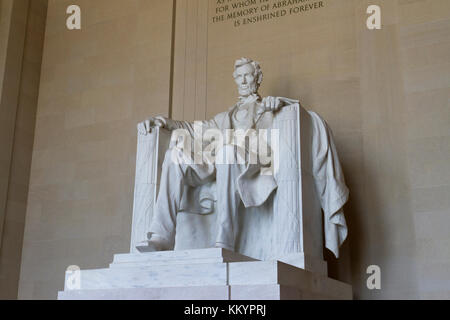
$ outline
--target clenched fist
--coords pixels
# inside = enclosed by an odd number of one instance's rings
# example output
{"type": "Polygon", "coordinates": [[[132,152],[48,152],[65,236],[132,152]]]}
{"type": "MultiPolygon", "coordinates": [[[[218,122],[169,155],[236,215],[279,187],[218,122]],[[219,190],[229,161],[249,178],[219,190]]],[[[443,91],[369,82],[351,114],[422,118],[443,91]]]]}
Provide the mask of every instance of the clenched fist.
{"type": "Polygon", "coordinates": [[[158,117],[153,117],[138,124],[137,129],[139,134],[144,135],[151,133],[152,128],[157,127],[164,128],[167,124],[167,120],[166,118],[161,116],[156,116],[158,117]]]}
{"type": "Polygon", "coordinates": [[[283,107],[284,105],[284,103],[281,98],[269,96],[262,100],[262,103],[266,110],[267,111],[273,111],[271,112],[277,111],[283,107]]]}

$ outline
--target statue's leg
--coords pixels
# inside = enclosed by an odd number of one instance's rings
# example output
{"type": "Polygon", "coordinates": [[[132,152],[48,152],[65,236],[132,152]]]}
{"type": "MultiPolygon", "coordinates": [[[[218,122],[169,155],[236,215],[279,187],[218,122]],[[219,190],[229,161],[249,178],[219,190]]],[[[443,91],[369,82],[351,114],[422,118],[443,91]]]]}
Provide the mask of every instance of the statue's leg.
{"type": "Polygon", "coordinates": [[[236,160],[231,160],[229,159],[234,158],[234,146],[226,146],[218,152],[218,157],[225,157],[229,160],[222,164],[216,164],[217,194],[217,228],[216,247],[225,248],[234,251],[237,233],[239,229],[238,218],[238,211],[241,200],[237,189],[236,182],[238,177],[245,169],[245,165],[236,163],[236,160]],[[224,156],[224,151],[228,155],[224,156]]]}
{"type": "Polygon", "coordinates": [[[173,250],[175,242],[176,220],[177,211],[180,206],[184,183],[184,178],[186,170],[186,165],[179,161],[173,161],[172,149],[169,149],[166,153],[161,172],[159,193],[157,199],[154,209],[154,213],[149,232],[150,236],[149,246],[153,246],[154,250],[149,251],[173,250]]]}

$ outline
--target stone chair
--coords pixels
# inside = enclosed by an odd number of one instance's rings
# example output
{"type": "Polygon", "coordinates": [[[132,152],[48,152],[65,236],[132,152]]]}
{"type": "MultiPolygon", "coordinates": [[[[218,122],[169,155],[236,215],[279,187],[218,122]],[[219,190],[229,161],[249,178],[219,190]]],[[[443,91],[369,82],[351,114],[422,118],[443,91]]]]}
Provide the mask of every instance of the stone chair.
{"type": "MultiPolygon", "coordinates": [[[[311,122],[311,115],[297,103],[281,109],[274,117],[273,129],[279,129],[279,169],[274,176],[279,187],[263,206],[255,208],[245,208],[241,206],[239,214],[241,230],[239,230],[236,249],[237,253],[260,260],[276,260],[323,275],[327,275],[327,266],[323,258],[323,216],[319,199],[317,195],[312,175],[311,143],[312,139],[311,122]]],[[[155,128],[150,135],[138,135],[135,189],[131,244],[130,253],[137,253],[137,245],[146,239],[158,193],[159,176],[163,159],[171,139],[170,133],[165,129],[155,128]]],[[[202,215],[185,213],[178,213],[175,246],[175,250],[201,249],[214,247],[214,225],[217,214],[202,215]]]]}
{"type": "Polygon", "coordinates": [[[108,268],[87,270],[67,268],[64,291],[59,292],[58,299],[65,300],[240,300],[352,299],[352,286],[327,277],[327,265],[323,260],[323,240],[322,213],[312,174],[312,117],[299,104],[286,107],[276,114],[273,128],[279,130],[280,145],[279,169],[275,175],[278,188],[262,207],[240,210],[241,228],[236,252],[213,247],[213,229],[216,214],[200,215],[178,212],[175,251],[169,251],[141,253],[136,247],[147,238],[147,232],[152,218],[154,205],[157,198],[159,176],[163,159],[171,139],[170,133],[163,129],[156,129],[149,135],[138,135],[138,145],[132,232],[130,253],[116,255],[108,268]]]}

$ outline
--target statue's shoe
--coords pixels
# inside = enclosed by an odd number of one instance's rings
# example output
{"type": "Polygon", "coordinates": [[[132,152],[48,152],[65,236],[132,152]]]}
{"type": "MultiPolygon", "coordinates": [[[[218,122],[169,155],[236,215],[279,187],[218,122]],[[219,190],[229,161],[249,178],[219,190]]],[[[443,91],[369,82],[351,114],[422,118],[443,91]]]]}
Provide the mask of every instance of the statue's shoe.
{"type": "Polygon", "coordinates": [[[139,243],[136,247],[138,251],[142,253],[149,252],[165,251],[170,250],[170,247],[164,239],[153,235],[150,240],[143,241],[139,243]]]}
{"type": "Polygon", "coordinates": [[[139,252],[143,253],[148,252],[152,252],[163,251],[159,245],[151,242],[152,241],[144,241],[139,243],[138,243],[136,247],[139,252]]]}
{"type": "Polygon", "coordinates": [[[235,251],[234,248],[223,243],[217,242],[215,244],[215,248],[220,248],[229,250],[234,252],[235,251]]]}

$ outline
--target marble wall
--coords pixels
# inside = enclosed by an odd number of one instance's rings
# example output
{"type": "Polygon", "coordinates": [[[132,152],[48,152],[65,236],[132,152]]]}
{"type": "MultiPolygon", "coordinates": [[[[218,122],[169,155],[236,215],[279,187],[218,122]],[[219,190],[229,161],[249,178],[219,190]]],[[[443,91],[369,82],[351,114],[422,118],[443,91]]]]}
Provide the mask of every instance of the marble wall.
{"type": "Polygon", "coordinates": [[[398,46],[400,58],[402,62],[403,88],[405,105],[406,141],[404,148],[407,158],[406,164],[411,197],[411,214],[413,218],[416,247],[417,275],[417,290],[420,298],[433,299],[450,299],[450,250],[450,234],[447,229],[450,223],[450,80],[450,3],[446,1],[401,1],[399,8],[398,46]]]}
{"type": "MultiPolygon", "coordinates": [[[[63,285],[64,269],[73,263],[83,268],[107,267],[115,253],[128,251],[131,222],[136,141],[135,124],[149,115],[169,114],[178,119],[192,120],[209,118],[232,105],[237,98],[231,75],[234,59],[243,56],[253,57],[261,62],[266,78],[261,89],[262,94],[299,98],[306,108],[319,112],[332,126],[352,197],[346,207],[350,236],[343,248],[343,256],[338,262],[327,254],[331,276],[353,284],[356,298],[366,299],[417,298],[450,298],[450,257],[447,249],[450,239],[446,226],[450,224],[449,104],[450,2],[446,0],[322,0],[316,9],[236,27],[233,20],[213,22],[212,17],[217,16],[216,0],[95,0],[49,0],[49,6],[26,223],[19,298],[54,298],[63,285]],[[68,31],[65,27],[65,8],[74,1],[82,7],[83,24],[81,31],[68,31]],[[382,291],[369,291],[366,286],[366,268],[374,263],[382,269],[382,291]],[[382,30],[367,30],[366,24],[368,4],[381,5],[383,24],[382,30]]],[[[273,5],[283,1],[268,0],[273,5]]]]}
{"type": "Polygon", "coordinates": [[[136,123],[153,114],[168,114],[169,107],[172,19],[172,1],[150,0],[50,0],[49,2],[36,126],[22,261],[19,298],[56,299],[57,291],[64,287],[64,271],[70,264],[85,268],[107,266],[115,253],[128,251],[130,238],[136,145],[136,123]],[[66,8],[71,4],[78,4],[82,9],[82,29],[69,31],[66,27],[66,8]]]}
{"type": "Polygon", "coordinates": [[[17,298],[26,210],[36,112],[39,87],[39,79],[42,56],[43,39],[45,30],[45,20],[47,8],[47,0],[1,0],[0,39],[0,96],[1,100],[0,117],[0,261],[0,299],[13,299],[17,298]]]}
{"type": "Polygon", "coordinates": [[[177,2],[177,22],[175,42],[173,116],[182,119],[210,118],[236,101],[235,88],[230,76],[234,60],[241,56],[250,56],[262,62],[266,77],[261,90],[262,94],[299,98],[306,107],[319,113],[328,121],[334,132],[351,195],[346,211],[350,229],[350,237],[343,250],[343,256],[338,263],[327,253],[331,275],[354,285],[355,297],[371,299],[449,297],[449,277],[445,271],[450,265],[450,260],[445,249],[449,239],[445,226],[449,224],[448,189],[449,159],[449,67],[450,3],[446,1],[399,1],[324,0],[312,10],[291,14],[290,9],[315,1],[304,1],[300,4],[283,7],[283,1],[266,1],[272,6],[279,4],[272,12],[285,8],[288,15],[243,25],[244,19],[227,18],[230,13],[261,6],[251,2],[231,1],[231,3],[251,3],[246,8],[234,9],[230,4],[228,11],[220,11],[215,1],[181,1],[177,2]],[[380,265],[382,272],[382,291],[371,291],[366,288],[367,266],[380,265]],[[382,7],[382,30],[367,30],[367,7],[372,4],[382,7]],[[233,23],[240,19],[240,27],[233,23]],[[224,13],[224,22],[219,18],[224,13]]]}

